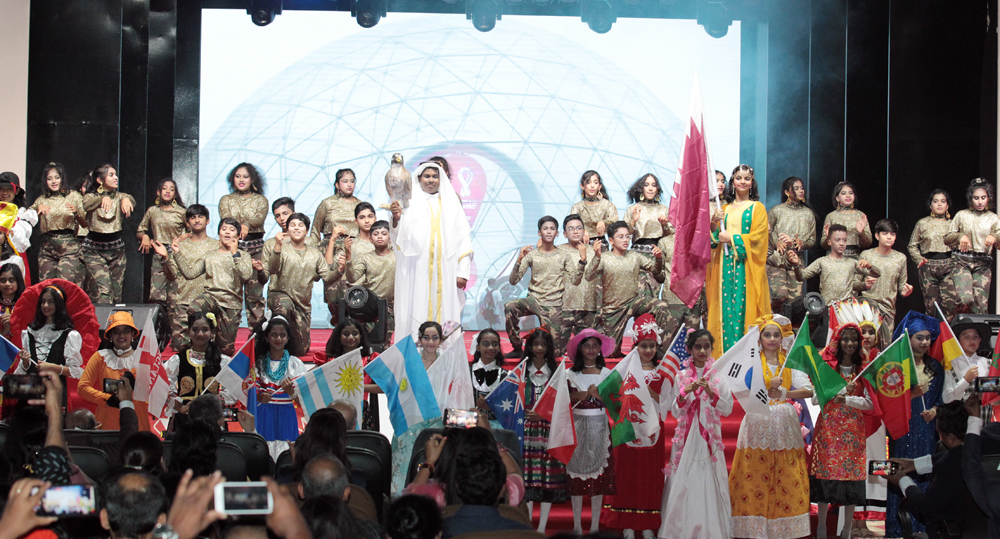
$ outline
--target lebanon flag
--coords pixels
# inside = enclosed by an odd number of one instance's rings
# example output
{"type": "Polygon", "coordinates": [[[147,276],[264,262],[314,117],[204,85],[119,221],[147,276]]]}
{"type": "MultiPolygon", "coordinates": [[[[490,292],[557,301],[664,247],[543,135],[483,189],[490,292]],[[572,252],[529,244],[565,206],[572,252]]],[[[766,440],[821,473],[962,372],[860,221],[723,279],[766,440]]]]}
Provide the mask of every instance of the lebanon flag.
{"type": "Polygon", "coordinates": [[[168,376],[161,359],[152,316],[148,316],[145,322],[138,349],[140,353],[140,361],[137,370],[137,382],[134,394],[134,399],[139,402],[148,402],[148,414],[155,420],[163,417],[163,411],[167,403],[169,392],[168,376]]]}
{"type": "Polygon", "coordinates": [[[612,423],[611,430],[612,445],[616,446],[634,441],[636,447],[648,447],[653,445],[658,438],[660,425],[658,412],[648,388],[637,347],[633,349],[597,387],[612,423]]]}
{"type": "Polygon", "coordinates": [[[697,301],[705,284],[707,267],[711,259],[711,226],[710,195],[715,189],[715,174],[705,130],[704,110],[698,77],[695,73],[691,97],[689,119],[670,203],[668,216],[675,229],[675,245],[671,271],[670,289],[691,309],[697,301]]]}
{"type": "Polygon", "coordinates": [[[568,464],[577,445],[577,441],[567,378],[565,361],[558,366],[546,385],[533,410],[550,423],[550,430],[547,445],[547,451],[555,458],[564,464],[568,464]]]}
{"type": "Polygon", "coordinates": [[[909,432],[909,421],[911,417],[911,389],[919,384],[908,331],[904,330],[903,334],[865,367],[861,374],[873,387],[876,396],[875,409],[881,411],[882,420],[891,439],[898,439],[909,432]]]}

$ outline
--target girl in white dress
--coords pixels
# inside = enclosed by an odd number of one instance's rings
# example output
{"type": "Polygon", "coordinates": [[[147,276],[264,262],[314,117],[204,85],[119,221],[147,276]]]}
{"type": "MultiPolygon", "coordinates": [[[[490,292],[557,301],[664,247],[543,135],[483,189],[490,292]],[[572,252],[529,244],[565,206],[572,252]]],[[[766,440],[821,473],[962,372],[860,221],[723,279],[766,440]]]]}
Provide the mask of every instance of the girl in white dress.
{"type": "Polygon", "coordinates": [[[733,406],[732,394],[713,367],[714,361],[711,355],[715,340],[708,330],[700,329],[689,334],[686,342],[691,358],[690,366],[679,373],[674,384],[675,399],[671,411],[678,421],[672,444],[671,458],[667,466],[661,513],[662,521],[658,536],[671,539],[716,538],[731,538],[731,507],[720,417],[730,415],[733,406]]]}

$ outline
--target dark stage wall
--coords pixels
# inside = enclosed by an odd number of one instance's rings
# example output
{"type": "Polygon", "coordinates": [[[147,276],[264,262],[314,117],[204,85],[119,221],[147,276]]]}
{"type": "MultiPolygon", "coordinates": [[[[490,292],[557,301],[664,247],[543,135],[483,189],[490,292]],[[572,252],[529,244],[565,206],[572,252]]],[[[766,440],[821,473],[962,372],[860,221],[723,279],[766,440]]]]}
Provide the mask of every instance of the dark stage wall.
{"type": "MultiPolygon", "coordinates": [[[[897,247],[904,251],[912,224],[927,213],[924,202],[929,191],[940,186],[952,192],[955,211],[964,207],[964,187],[974,176],[996,179],[996,27],[987,28],[987,20],[996,21],[996,0],[987,3],[915,0],[904,2],[745,0],[742,6],[742,51],[741,160],[754,166],[767,186],[767,207],[780,201],[780,183],[791,174],[803,178],[819,220],[832,209],[831,190],[843,178],[856,183],[860,208],[867,212],[872,224],[886,215],[902,227],[897,247]]],[[[158,180],[174,175],[187,202],[196,199],[201,19],[202,0],[93,0],[83,3],[70,0],[35,0],[31,5],[27,187],[29,201],[40,194],[39,174],[46,161],[61,160],[72,179],[105,161],[118,166],[123,190],[134,195],[140,204],[129,223],[133,229],[154,197],[158,180]]],[[[137,240],[127,236],[128,264],[124,300],[137,303],[147,297],[148,259],[137,252],[137,240]]],[[[900,312],[922,305],[919,290],[900,303],[900,312]]],[[[681,0],[675,9],[683,13],[691,0],[681,0]]],[[[918,289],[915,268],[911,265],[910,283],[918,289]]],[[[347,2],[337,2],[331,9],[345,9],[347,2]]]]}

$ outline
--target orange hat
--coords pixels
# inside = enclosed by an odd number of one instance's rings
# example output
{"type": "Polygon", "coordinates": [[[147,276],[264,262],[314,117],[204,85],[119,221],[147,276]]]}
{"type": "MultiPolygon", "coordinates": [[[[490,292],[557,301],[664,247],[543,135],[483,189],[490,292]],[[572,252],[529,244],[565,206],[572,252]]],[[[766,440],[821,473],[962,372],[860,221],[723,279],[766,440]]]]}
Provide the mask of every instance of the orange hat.
{"type": "Polygon", "coordinates": [[[139,331],[135,326],[132,315],[126,311],[115,311],[109,316],[105,331],[105,337],[110,339],[109,334],[112,329],[119,326],[127,326],[133,329],[138,335],[139,331]]]}

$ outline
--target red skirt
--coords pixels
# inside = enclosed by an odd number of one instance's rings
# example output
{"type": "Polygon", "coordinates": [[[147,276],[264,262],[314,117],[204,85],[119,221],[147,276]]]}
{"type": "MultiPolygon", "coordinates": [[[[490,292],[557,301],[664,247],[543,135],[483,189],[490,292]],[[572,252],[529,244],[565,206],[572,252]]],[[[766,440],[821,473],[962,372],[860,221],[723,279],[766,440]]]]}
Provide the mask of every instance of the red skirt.
{"type": "Polygon", "coordinates": [[[614,464],[617,483],[623,488],[618,488],[616,494],[605,497],[600,519],[601,526],[609,529],[658,530],[661,524],[661,500],[664,484],[664,475],[662,471],[666,463],[666,454],[664,448],[665,432],[661,429],[660,435],[655,445],[645,448],[636,448],[623,444],[614,448],[614,464]]]}

